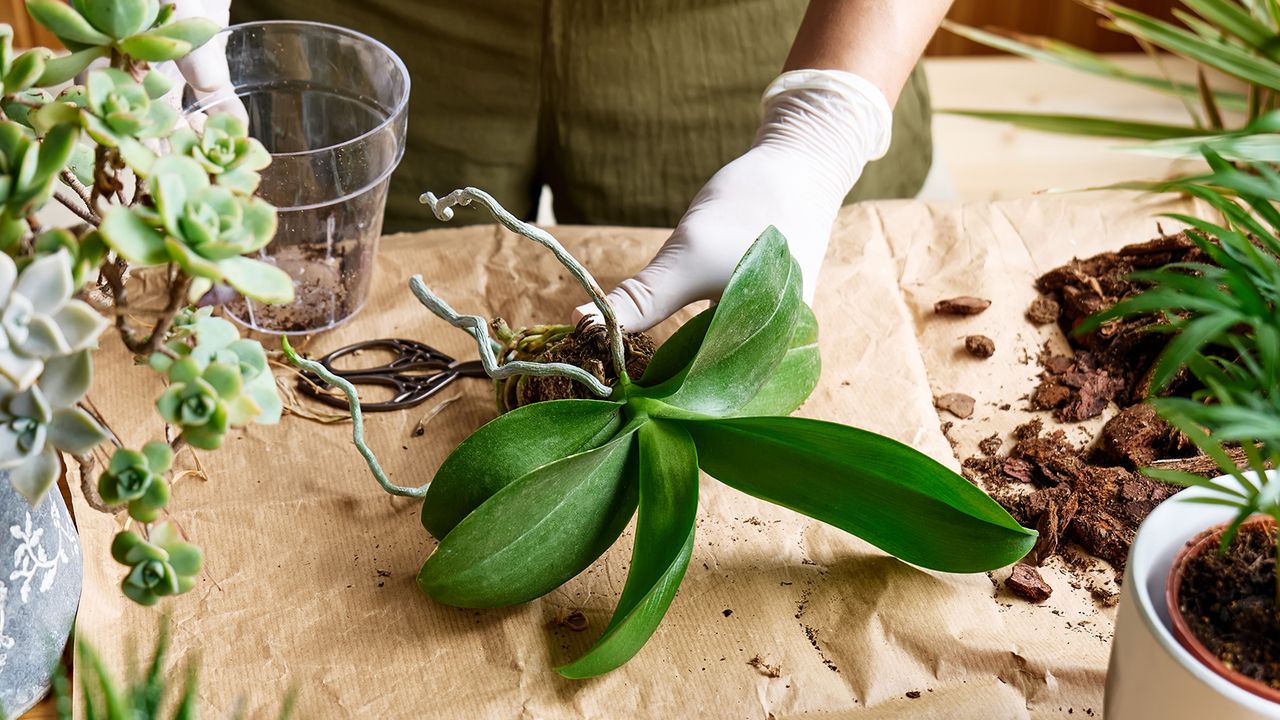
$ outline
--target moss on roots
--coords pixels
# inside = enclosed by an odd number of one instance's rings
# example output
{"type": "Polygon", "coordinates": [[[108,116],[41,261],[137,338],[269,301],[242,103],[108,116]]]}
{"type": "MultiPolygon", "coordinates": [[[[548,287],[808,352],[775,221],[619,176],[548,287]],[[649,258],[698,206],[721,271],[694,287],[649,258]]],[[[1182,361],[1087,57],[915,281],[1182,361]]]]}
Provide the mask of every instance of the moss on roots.
{"type": "MultiPolygon", "coordinates": [[[[493,328],[499,339],[505,343],[504,361],[517,360],[570,363],[585,370],[610,386],[616,385],[618,378],[612,365],[607,329],[585,317],[577,326],[536,326],[513,332],[500,318],[494,321],[493,328]]],[[[599,399],[586,386],[568,378],[553,376],[545,377],[520,376],[494,381],[498,412],[504,412],[539,401],[574,398],[599,399]]],[[[627,374],[634,380],[642,375],[655,351],[655,343],[647,334],[637,332],[624,334],[625,357],[627,374]]]]}

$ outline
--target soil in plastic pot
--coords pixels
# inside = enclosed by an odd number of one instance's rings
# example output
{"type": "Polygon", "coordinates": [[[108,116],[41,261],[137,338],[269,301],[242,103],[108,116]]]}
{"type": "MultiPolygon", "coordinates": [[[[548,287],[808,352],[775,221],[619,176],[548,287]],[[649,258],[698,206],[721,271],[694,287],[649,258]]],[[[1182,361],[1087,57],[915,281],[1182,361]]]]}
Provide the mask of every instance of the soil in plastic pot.
{"type": "Polygon", "coordinates": [[[1170,586],[1171,605],[1176,603],[1175,632],[1186,648],[1220,674],[1246,689],[1280,703],[1280,610],[1276,596],[1276,525],[1272,520],[1249,521],[1242,527],[1225,555],[1218,552],[1221,530],[1206,535],[1188,547],[1175,563],[1170,586]]]}

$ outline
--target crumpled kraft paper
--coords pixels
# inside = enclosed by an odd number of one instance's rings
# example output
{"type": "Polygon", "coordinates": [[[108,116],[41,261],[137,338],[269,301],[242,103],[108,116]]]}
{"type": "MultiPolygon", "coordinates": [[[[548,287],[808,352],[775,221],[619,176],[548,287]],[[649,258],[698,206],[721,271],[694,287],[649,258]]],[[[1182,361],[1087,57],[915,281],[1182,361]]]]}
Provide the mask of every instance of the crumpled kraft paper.
{"type": "MultiPolygon", "coordinates": [[[[76,509],[85,548],[85,585],[78,630],[122,673],[131,645],[145,653],[164,612],[171,612],[175,668],[183,654],[199,658],[204,717],[226,717],[242,700],[261,717],[271,717],[287,687],[298,689],[298,718],[611,718],[624,717],[777,718],[1042,718],[1099,716],[1114,611],[1100,608],[1053,563],[1043,571],[1056,592],[1043,606],[1031,606],[998,587],[1007,571],[968,576],[929,573],[894,560],[857,538],[731,490],[703,476],[695,553],[681,589],[657,634],[634,660],[611,674],[584,683],[561,679],[551,668],[581,654],[604,627],[626,577],[632,532],[580,577],[540,600],[514,608],[480,611],[442,607],[416,589],[415,574],[435,543],[418,522],[419,501],[385,495],[350,444],[350,427],[287,416],[279,426],[234,430],[221,451],[197,454],[205,477],[187,474],[174,485],[173,518],[207,553],[207,565],[194,591],[149,610],[134,606],[118,592],[124,570],[110,559],[107,546],[123,519],[94,513],[77,494],[76,509]],[[576,609],[586,613],[588,628],[578,633],[557,622],[576,609]]],[[[989,204],[884,202],[843,209],[814,304],[821,325],[822,383],[798,414],[862,426],[909,443],[956,468],[984,436],[1008,432],[1032,415],[1024,410],[1043,342],[1063,342],[1055,327],[1034,328],[1023,317],[1035,275],[1060,263],[1153,236],[1162,201],[1125,194],[1085,194],[989,204]],[[967,318],[935,316],[933,302],[963,293],[994,300],[987,313],[967,318]],[[962,391],[978,399],[974,417],[962,421],[933,409],[933,394],[962,391]],[[994,338],[997,354],[984,362],[963,353],[963,337],[974,332],[994,338]]],[[[421,309],[406,287],[416,272],[457,309],[523,324],[562,320],[584,296],[546,251],[499,228],[483,226],[383,238],[372,298],[356,320],[305,345],[315,355],[364,338],[399,337],[421,340],[461,359],[476,355],[469,338],[421,309]]],[[[454,446],[495,413],[489,384],[466,378],[417,409],[368,415],[368,438],[395,483],[425,483],[454,446]],[[439,401],[455,397],[455,401],[414,431],[439,401]]],[[[97,355],[98,379],[90,398],[129,446],[160,438],[163,429],[150,404],[163,388],[155,373],[136,367],[111,335],[97,355]]],[[[553,231],[608,287],[641,267],[666,237],[660,229],[560,228],[553,231]]],[[[196,470],[196,457],[183,450],[177,466],[196,470]]]]}

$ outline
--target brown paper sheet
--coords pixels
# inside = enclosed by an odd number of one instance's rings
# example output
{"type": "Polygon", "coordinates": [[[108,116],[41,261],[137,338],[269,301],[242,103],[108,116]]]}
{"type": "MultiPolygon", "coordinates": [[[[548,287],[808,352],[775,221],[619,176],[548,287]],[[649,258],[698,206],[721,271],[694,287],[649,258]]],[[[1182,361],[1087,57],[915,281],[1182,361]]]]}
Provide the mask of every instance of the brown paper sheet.
{"type": "MultiPolygon", "coordinates": [[[[279,426],[235,431],[222,451],[198,456],[209,479],[185,477],[174,487],[174,519],[207,552],[207,567],[194,591],[162,605],[171,614],[175,649],[200,657],[204,717],[226,717],[242,698],[265,718],[288,686],[299,688],[298,718],[378,717],[1032,718],[1100,716],[1112,617],[1052,564],[1044,572],[1056,593],[1041,607],[1030,606],[997,587],[1007,571],[973,576],[935,575],[898,562],[853,537],[703,479],[696,547],[686,580],[657,634],[632,662],[603,678],[580,683],[561,679],[550,668],[580,654],[603,628],[624,582],[631,541],[630,530],[604,558],[565,587],[524,606],[486,612],[438,606],[416,588],[414,576],[435,543],[418,523],[419,501],[389,497],[378,488],[350,443],[350,428],[287,417],[279,426]],[[590,623],[582,633],[555,626],[557,613],[582,609],[590,623]],[[772,678],[749,664],[755,656],[780,671],[772,678]]],[[[858,425],[902,440],[952,465],[975,452],[978,439],[1022,423],[1040,346],[1058,331],[1033,327],[1022,318],[1037,273],[1070,259],[1151,237],[1158,200],[1095,194],[987,204],[893,202],[858,205],[842,211],[814,305],[822,328],[823,381],[799,414],[858,425]],[[936,300],[963,293],[992,298],[992,308],[973,318],[937,317],[930,310],[936,300]],[[975,396],[978,409],[969,421],[938,416],[931,395],[956,391],[975,396]],[[997,354],[984,362],[963,354],[963,337],[973,332],[995,339],[997,354]],[[939,428],[951,419],[955,453],[939,428]]],[[[318,354],[357,340],[385,336],[421,339],[461,359],[475,356],[468,337],[426,313],[406,290],[407,277],[418,272],[457,309],[527,323],[561,320],[583,297],[544,250],[492,226],[384,238],[372,299],[354,323],[313,340],[307,349],[318,354]]],[[[368,418],[368,437],[395,483],[426,482],[453,446],[494,414],[489,385],[465,379],[439,396],[459,398],[414,436],[414,427],[433,405],[368,418]]],[[[106,551],[120,520],[94,512],[76,498],[87,565],[78,631],[121,669],[130,639],[146,648],[162,612],[134,607],[117,590],[123,572],[106,551]]],[[[160,438],[162,426],[149,403],[163,388],[154,373],[135,368],[113,339],[98,354],[98,380],[91,397],[127,444],[160,438]]],[[[666,236],[659,229],[559,228],[556,235],[608,286],[640,267],[666,236]]],[[[179,467],[194,468],[192,456],[183,451],[179,467]]]]}

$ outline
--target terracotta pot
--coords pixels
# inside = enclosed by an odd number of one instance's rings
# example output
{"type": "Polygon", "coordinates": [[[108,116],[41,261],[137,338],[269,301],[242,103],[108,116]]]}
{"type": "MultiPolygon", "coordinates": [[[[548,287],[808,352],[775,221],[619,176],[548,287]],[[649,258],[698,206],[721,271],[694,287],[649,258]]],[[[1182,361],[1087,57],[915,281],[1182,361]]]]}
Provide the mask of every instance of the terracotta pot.
{"type": "MultiPolygon", "coordinates": [[[[1168,607],[1173,633],[1181,645],[1206,666],[1239,687],[1273,702],[1280,703],[1280,690],[1228,668],[1221,660],[1204,645],[1191,629],[1180,609],[1180,591],[1187,564],[1204,552],[1216,552],[1223,532],[1228,527],[1225,523],[1204,531],[1183,546],[1174,560],[1166,585],[1165,599],[1168,607]]],[[[1271,533],[1275,533],[1276,521],[1268,516],[1247,520],[1244,526],[1264,525],[1271,533]]]]}
{"type": "MultiPolygon", "coordinates": [[[[1185,489],[1155,509],[1141,526],[1129,554],[1118,612],[1106,685],[1105,714],[1107,718],[1177,720],[1280,720],[1280,705],[1237,686],[1209,668],[1179,642],[1175,636],[1165,593],[1173,560],[1188,542],[1195,539],[1205,529],[1231,520],[1233,508],[1186,501],[1213,494],[1203,487],[1185,489]]],[[[1238,487],[1238,480],[1227,475],[1213,482],[1229,487],[1238,487]]]]}

